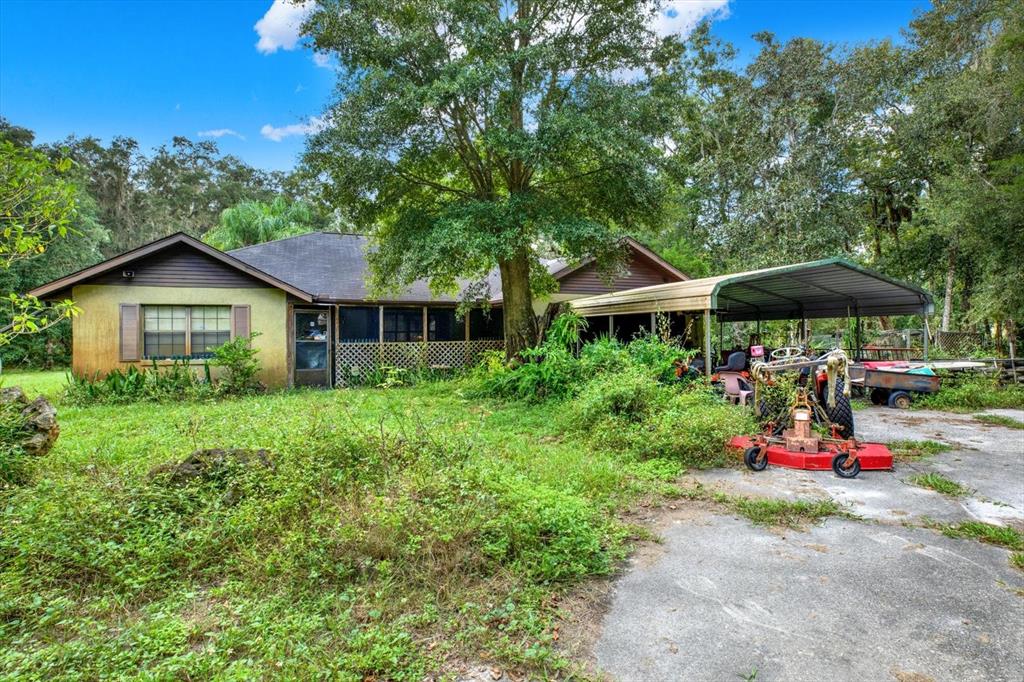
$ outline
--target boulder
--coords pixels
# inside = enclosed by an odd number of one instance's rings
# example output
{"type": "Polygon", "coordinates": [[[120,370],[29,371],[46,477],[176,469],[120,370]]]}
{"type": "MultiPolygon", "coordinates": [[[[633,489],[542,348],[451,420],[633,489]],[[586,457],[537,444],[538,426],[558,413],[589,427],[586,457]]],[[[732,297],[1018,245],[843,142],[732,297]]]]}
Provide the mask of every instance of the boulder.
{"type": "Polygon", "coordinates": [[[46,398],[41,396],[30,402],[20,387],[0,388],[0,408],[7,410],[17,410],[24,424],[18,439],[14,444],[20,446],[24,452],[31,455],[40,456],[47,454],[60,434],[56,410],[46,398]]]}
{"type": "Polygon", "coordinates": [[[229,470],[239,467],[261,466],[269,468],[271,464],[270,453],[264,449],[197,449],[179,463],[161,465],[150,472],[151,477],[167,473],[169,483],[183,485],[197,479],[208,480],[221,479],[229,470]]]}

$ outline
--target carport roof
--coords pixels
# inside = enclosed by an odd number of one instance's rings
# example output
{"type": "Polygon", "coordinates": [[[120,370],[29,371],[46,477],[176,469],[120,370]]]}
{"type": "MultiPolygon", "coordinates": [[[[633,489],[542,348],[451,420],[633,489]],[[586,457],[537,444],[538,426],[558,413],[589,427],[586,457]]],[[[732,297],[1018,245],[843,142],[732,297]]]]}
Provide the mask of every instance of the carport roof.
{"type": "Polygon", "coordinates": [[[872,316],[931,313],[934,308],[931,295],[921,288],[891,278],[840,257],[816,261],[640,288],[572,300],[571,306],[582,316],[659,312],[712,310],[722,319],[728,321],[845,317],[849,315],[872,316]]]}

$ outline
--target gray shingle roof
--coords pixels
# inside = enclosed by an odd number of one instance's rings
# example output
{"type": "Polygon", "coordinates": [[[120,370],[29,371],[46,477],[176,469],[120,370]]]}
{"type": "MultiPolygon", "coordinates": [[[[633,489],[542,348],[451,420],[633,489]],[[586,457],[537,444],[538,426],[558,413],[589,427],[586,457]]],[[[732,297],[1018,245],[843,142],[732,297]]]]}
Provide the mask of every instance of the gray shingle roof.
{"type": "MultiPolygon", "coordinates": [[[[368,266],[365,255],[369,239],[363,235],[315,232],[233,250],[229,254],[245,263],[313,295],[319,300],[341,302],[370,300],[367,288],[368,266]]],[[[399,295],[388,295],[382,300],[405,302],[456,302],[459,297],[448,295],[436,296],[431,294],[426,280],[419,280],[399,295]]],[[[501,300],[500,275],[495,271],[488,277],[492,300],[501,300]]],[[[564,266],[564,262],[552,261],[550,268],[554,271],[564,266]]]]}

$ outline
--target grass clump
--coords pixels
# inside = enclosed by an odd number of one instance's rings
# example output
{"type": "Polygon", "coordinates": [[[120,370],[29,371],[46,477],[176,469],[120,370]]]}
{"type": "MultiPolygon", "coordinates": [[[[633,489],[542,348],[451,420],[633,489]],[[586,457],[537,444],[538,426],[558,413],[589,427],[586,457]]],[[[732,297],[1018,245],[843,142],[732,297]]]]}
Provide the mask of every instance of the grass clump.
{"type": "Polygon", "coordinates": [[[821,500],[803,500],[791,501],[779,499],[744,498],[738,497],[727,501],[731,508],[757,525],[769,525],[791,527],[797,527],[803,524],[817,522],[825,518],[842,514],[843,510],[837,503],[829,499],[821,500]]]}
{"type": "Polygon", "coordinates": [[[953,449],[951,445],[945,443],[929,440],[895,440],[887,444],[896,461],[904,462],[925,459],[953,449]]]}
{"type": "Polygon", "coordinates": [[[968,521],[957,524],[942,527],[943,535],[954,538],[968,538],[1009,549],[1018,552],[1024,552],[1024,534],[1011,527],[994,525],[976,521],[968,521]]]}
{"type": "Polygon", "coordinates": [[[1010,562],[1013,567],[1018,569],[1024,571],[1024,552],[1013,552],[1010,557],[1010,562]]]}
{"type": "Polygon", "coordinates": [[[938,473],[926,473],[918,474],[907,479],[911,484],[930,489],[945,495],[952,497],[963,497],[968,495],[973,491],[964,486],[938,473]]]}
{"type": "Polygon", "coordinates": [[[1024,422],[1002,415],[980,414],[972,416],[974,420],[991,425],[995,425],[1018,430],[1024,430],[1024,422]]]}
{"type": "Polygon", "coordinates": [[[963,412],[995,408],[1024,408],[1024,387],[1015,384],[1009,385],[1000,384],[996,379],[979,376],[969,376],[965,378],[953,377],[945,377],[941,389],[935,393],[916,396],[911,408],[963,412]]]}
{"type": "Polygon", "coordinates": [[[852,516],[845,508],[831,499],[809,500],[789,500],[774,498],[755,498],[730,495],[724,492],[710,490],[700,483],[678,490],[679,497],[690,500],[699,500],[721,505],[759,525],[788,527],[797,529],[808,523],[815,523],[831,516],[852,516]]]}

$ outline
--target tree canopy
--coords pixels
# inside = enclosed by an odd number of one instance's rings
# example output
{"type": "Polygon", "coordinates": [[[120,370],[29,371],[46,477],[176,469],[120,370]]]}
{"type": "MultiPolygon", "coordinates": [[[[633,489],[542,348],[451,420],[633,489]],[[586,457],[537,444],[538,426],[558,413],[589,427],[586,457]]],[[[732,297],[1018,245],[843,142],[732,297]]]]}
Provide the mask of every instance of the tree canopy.
{"type": "Polygon", "coordinates": [[[528,1],[513,3],[468,3],[451,0],[365,3],[327,0],[320,2],[304,26],[319,51],[335,54],[343,70],[338,83],[339,96],[326,113],[327,126],[311,140],[305,162],[329,180],[325,193],[333,205],[349,210],[354,221],[371,229],[376,247],[370,257],[377,287],[398,287],[427,276],[436,290],[453,290],[459,277],[481,282],[496,267],[500,269],[506,337],[511,354],[537,341],[532,296],[553,286],[539,258],[556,253],[572,260],[592,256],[614,268],[620,235],[658,217],[665,190],[657,170],[665,155],[660,143],[673,126],[672,102],[681,95],[675,72],[682,44],[673,36],[658,36],[650,26],[660,4],[646,0],[528,1]]]}
{"type": "Polygon", "coordinates": [[[325,221],[307,204],[301,201],[291,202],[280,196],[269,203],[257,201],[246,201],[226,209],[221,214],[218,225],[203,235],[204,241],[221,250],[229,250],[310,232],[316,229],[324,227],[325,221]]]}

